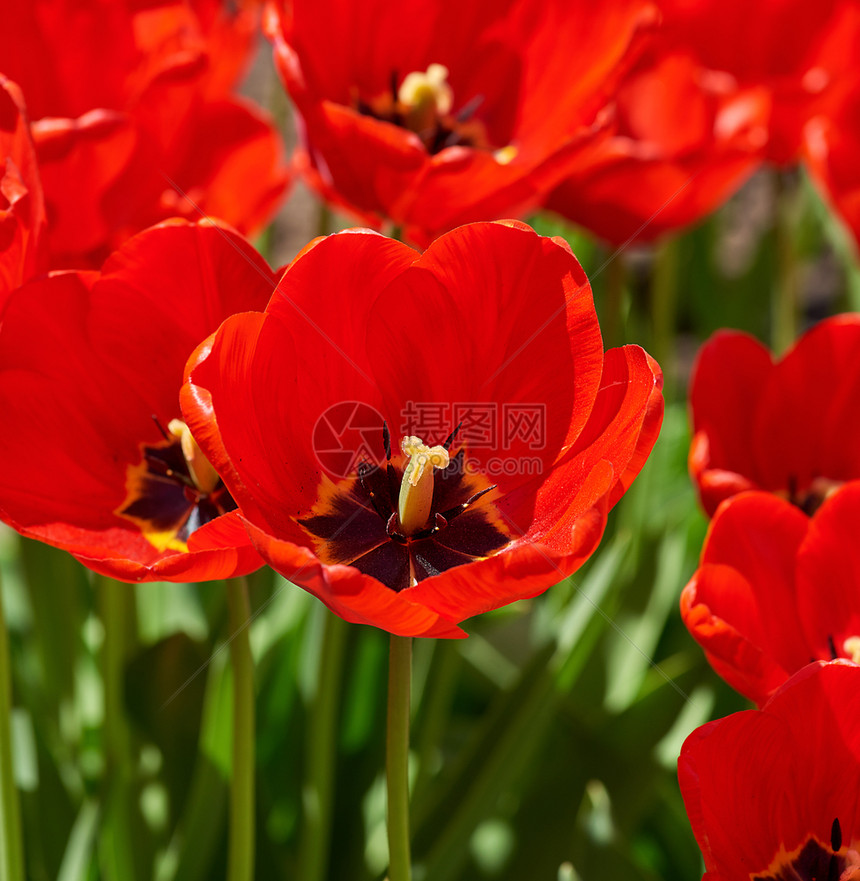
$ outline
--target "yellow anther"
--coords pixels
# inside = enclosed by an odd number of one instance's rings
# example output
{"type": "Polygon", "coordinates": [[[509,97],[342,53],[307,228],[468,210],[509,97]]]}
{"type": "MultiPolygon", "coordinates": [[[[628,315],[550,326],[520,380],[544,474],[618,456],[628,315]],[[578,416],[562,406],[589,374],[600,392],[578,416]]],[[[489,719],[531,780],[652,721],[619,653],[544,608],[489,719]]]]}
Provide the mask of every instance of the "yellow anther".
{"type": "Polygon", "coordinates": [[[445,115],[451,112],[453,101],[453,92],[447,81],[449,70],[443,65],[434,63],[428,66],[426,73],[418,72],[409,73],[404,79],[398,91],[398,100],[404,108],[410,109],[420,107],[432,106],[438,115],[445,115]]]}
{"type": "Polygon", "coordinates": [[[412,72],[406,76],[398,91],[398,104],[405,126],[412,131],[422,136],[435,130],[439,118],[447,116],[450,112],[453,104],[453,92],[447,82],[448,69],[442,64],[430,64],[426,72],[412,72]]]}
{"type": "Polygon", "coordinates": [[[497,162],[502,165],[508,165],[517,155],[517,148],[512,145],[508,145],[496,150],[493,155],[497,162]]]}
{"type": "Polygon", "coordinates": [[[406,535],[410,535],[426,527],[431,513],[434,483],[433,476],[433,468],[445,468],[449,463],[449,452],[441,445],[430,447],[424,444],[420,438],[413,436],[406,436],[401,439],[401,450],[410,458],[404,470],[400,490],[398,508],[398,517],[401,531],[406,535]]]}
{"type": "Polygon", "coordinates": [[[220,478],[211,464],[202,451],[185,423],[179,419],[172,419],[168,425],[168,432],[180,441],[182,452],[187,464],[190,475],[197,489],[204,493],[212,492],[217,485],[220,478]]]}
{"type": "Polygon", "coordinates": [[[844,640],[843,645],[843,650],[848,657],[855,663],[860,664],[860,636],[853,636],[844,640]]]}

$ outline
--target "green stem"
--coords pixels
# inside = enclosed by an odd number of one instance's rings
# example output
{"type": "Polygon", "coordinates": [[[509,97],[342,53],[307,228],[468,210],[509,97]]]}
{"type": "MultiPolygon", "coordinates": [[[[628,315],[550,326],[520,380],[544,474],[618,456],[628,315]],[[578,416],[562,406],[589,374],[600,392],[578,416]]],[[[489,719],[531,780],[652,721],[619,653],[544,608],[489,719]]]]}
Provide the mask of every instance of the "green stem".
{"type": "Polygon", "coordinates": [[[320,201],[319,208],[317,234],[319,236],[325,236],[329,234],[331,230],[332,212],[330,206],[324,201],[320,201]]]}
{"type": "Polygon", "coordinates": [[[135,759],[132,753],[132,741],[124,706],[124,680],[126,661],[136,645],[135,587],[98,574],[94,579],[104,634],[101,655],[104,701],[103,744],[105,766],[103,782],[104,806],[100,828],[99,851],[103,877],[111,881],[133,881],[137,877],[134,845],[135,809],[134,777],[135,759]]]}
{"type": "Polygon", "coordinates": [[[2,601],[2,584],[0,584],[0,881],[24,881],[24,862],[18,796],[15,784],[11,745],[12,680],[8,639],[2,601]]]}
{"type": "Polygon", "coordinates": [[[390,640],[388,705],[386,746],[387,752],[387,812],[389,855],[388,881],[411,881],[411,869],[409,815],[409,791],[408,768],[412,638],[392,635],[390,640]]]}
{"type": "Polygon", "coordinates": [[[228,861],[228,881],[253,881],[255,849],[255,713],[254,670],[250,642],[250,607],[247,578],[241,577],[227,582],[230,651],[233,676],[233,728],[228,861]]]}
{"type": "Polygon", "coordinates": [[[338,710],[342,680],[344,651],[348,625],[341,619],[321,606],[325,619],[319,666],[319,678],[308,731],[308,768],[303,797],[303,819],[299,877],[304,881],[323,881],[327,874],[331,834],[331,823],[336,759],[338,710]]]}
{"type": "Polygon", "coordinates": [[[777,355],[783,354],[794,342],[798,334],[799,318],[799,296],[798,277],[799,263],[795,241],[798,205],[798,187],[781,172],[777,172],[777,188],[775,229],[777,272],[777,279],[774,289],[772,304],[772,347],[777,355]]]}
{"type": "Polygon", "coordinates": [[[677,314],[677,304],[680,248],[678,238],[670,237],[657,246],[652,276],[653,354],[662,369],[668,385],[672,385],[674,348],[677,314]]]}

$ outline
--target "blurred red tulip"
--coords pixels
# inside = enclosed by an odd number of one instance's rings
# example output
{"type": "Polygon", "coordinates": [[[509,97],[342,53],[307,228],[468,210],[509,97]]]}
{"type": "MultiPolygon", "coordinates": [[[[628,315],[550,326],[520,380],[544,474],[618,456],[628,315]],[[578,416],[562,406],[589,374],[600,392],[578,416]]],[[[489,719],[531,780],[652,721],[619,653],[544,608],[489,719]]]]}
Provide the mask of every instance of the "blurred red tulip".
{"type": "Polygon", "coordinates": [[[684,50],[691,50],[706,68],[730,75],[739,89],[764,90],[769,104],[767,158],[780,165],[796,162],[800,155],[805,123],[829,102],[847,78],[854,79],[860,50],[860,4],[855,0],[758,0],[754,3],[731,0],[659,0],[663,16],[663,30],[672,44],[684,50]]]}
{"type": "Polygon", "coordinates": [[[838,102],[834,103],[827,114],[819,116],[810,121],[806,128],[806,162],[814,178],[827,199],[853,235],[856,255],[860,256],[860,153],[860,79],[856,79],[853,89],[848,89],[838,102]]]}
{"type": "Polygon", "coordinates": [[[101,272],[58,272],[20,287],[10,298],[0,330],[0,408],[4,415],[0,455],[7,465],[0,474],[0,517],[25,535],[65,549],[94,570],[126,581],[215,579],[248,572],[263,565],[231,511],[236,505],[181,423],[178,397],[185,361],[195,346],[233,312],[263,308],[275,285],[275,278],[261,257],[233,230],[208,223],[194,225],[175,219],[132,238],[107,261],[101,272]]]}
{"type": "Polygon", "coordinates": [[[313,242],[287,269],[265,313],[233,316],[190,359],[181,403],[186,422],[235,497],[255,546],[273,568],[322,599],[340,617],[403,635],[462,637],[458,621],[539,593],[573,572],[596,549],[608,511],[637,475],[653,445],[662,419],[661,374],[652,359],[635,345],[604,352],[588,281],[566,243],[541,237],[514,222],[466,225],[435,241],[424,254],[366,230],[355,230],[313,242]]]}
{"type": "Polygon", "coordinates": [[[0,74],[0,317],[8,294],[28,279],[46,269],[45,208],[40,178],[23,98],[17,85],[0,74]]]}
{"type": "Polygon", "coordinates": [[[376,225],[387,219],[405,228],[406,237],[425,245],[436,235],[469,221],[511,216],[535,207],[547,191],[568,175],[579,151],[606,121],[605,108],[615,80],[637,54],[642,30],[654,20],[655,10],[646,0],[608,0],[599,4],[578,0],[551,0],[537,5],[523,0],[482,0],[467,5],[457,0],[415,0],[395,5],[379,0],[358,4],[334,0],[282,0],[270,4],[265,24],[273,41],[278,68],[299,113],[303,144],[297,162],[318,192],[376,225]]]}
{"type": "Polygon", "coordinates": [[[699,220],[724,202],[760,164],[766,139],[766,103],[761,92],[736,90],[724,77],[709,74],[689,54],[668,50],[657,42],[623,79],[616,92],[615,118],[605,137],[597,138],[580,159],[573,174],[549,195],[545,206],[615,244],[646,241],[699,220]]]}
{"type": "Polygon", "coordinates": [[[236,47],[226,51],[223,70],[213,52],[226,43],[210,3],[197,0],[214,43],[210,48],[191,3],[178,0],[120,3],[98,0],[84,2],[36,0],[14,4],[5,12],[3,72],[18,83],[27,102],[47,206],[52,267],[98,267],[110,251],[138,230],[174,214],[196,219],[205,214],[217,215],[246,233],[258,228],[274,211],[288,181],[281,163],[282,146],[268,118],[257,108],[226,94],[227,81],[239,71],[236,47]]]}

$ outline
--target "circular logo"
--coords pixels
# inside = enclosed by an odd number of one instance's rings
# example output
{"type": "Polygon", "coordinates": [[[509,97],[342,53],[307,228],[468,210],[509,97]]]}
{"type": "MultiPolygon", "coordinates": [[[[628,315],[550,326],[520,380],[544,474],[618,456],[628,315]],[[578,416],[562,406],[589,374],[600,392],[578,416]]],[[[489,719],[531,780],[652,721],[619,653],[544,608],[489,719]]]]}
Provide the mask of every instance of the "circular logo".
{"type": "Polygon", "coordinates": [[[383,417],[375,408],[362,402],[347,401],[335,404],[326,409],[316,421],[312,435],[312,446],[320,466],[331,475],[341,478],[354,474],[362,461],[379,462],[383,448],[383,417]]]}

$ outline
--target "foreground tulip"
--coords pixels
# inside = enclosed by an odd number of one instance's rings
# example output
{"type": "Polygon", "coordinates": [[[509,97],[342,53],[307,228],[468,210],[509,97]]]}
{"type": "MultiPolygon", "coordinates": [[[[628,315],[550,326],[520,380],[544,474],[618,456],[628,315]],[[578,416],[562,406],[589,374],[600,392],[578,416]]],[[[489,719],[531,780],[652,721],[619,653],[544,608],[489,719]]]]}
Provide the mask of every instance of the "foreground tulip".
{"type": "Polygon", "coordinates": [[[225,92],[239,65],[211,0],[190,3],[167,0],[131,4],[100,0],[12,3],[4,13],[4,52],[0,68],[21,87],[28,108],[50,221],[48,241],[52,268],[95,268],[129,236],[172,215],[197,220],[203,213],[225,220],[244,233],[257,230],[274,212],[287,182],[280,140],[266,114],[225,92]],[[215,51],[225,50],[224,70],[215,51]]]}
{"type": "Polygon", "coordinates": [[[464,222],[510,216],[535,207],[541,196],[566,177],[581,148],[600,124],[613,84],[638,47],[637,34],[655,18],[653,6],[641,0],[609,0],[598,5],[580,0],[549,0],[537,6],[523,0],[482,0],[467,5],[457,0],[414,0],[394,6],[380,0],[358,4],[336,0],[281,0],[271,6],[267,25],[280,73],[300,115],[304,144],[297,161],[312,185],[327,198],[345,206],[368,222],[390,221],[405,228],[406,237],[422,243],[464,222]]]}
{"type": "Polygon", "coordinates": [[[108,260],[101,272],[59,272],[21,287],[10,298],[0,331],[0,404],[4,417],[0,456],[6,464],[0,476],[0,517],[24,534],[69,551],[90,568],[122,580],[204,580],[246,573],[262,565],[241,528],[230,530],[229,518],[221,516],[236,505],[180,420],[179,397],[184,362],[195,346],[233,312],[263,307],[275,285],[274,277],[262,258],[233,230],[209,224],[195,225],[176,220],[141,233],[108,260]]]}
{"type": "Polygon", "coordinates": [[[43,194],[23,97],[17,85],[0,74],[0,315],[7,295],[25,281],[42,271],[46,265],[45,232],[46,218],[43,194]]]}
{"type": "Polygon", "coordinates": [[[706,881],[786,881],[851,881],[860,875],[860,719],[860,667],[847,661],[811,664],[776,693],[763,710],[744,711],[710,723],[693,732],[684,743],[678,763],[679,782],[690,822],[704,857],[706,881]]]}
{"type": "Polygon", "coordinates": [[[182,399],[184,418],[237,502],[254,545],[273,568],[318,596],[339,616],[405,636],[460,636],[457,621],[538,593],[572,573],[598,545],[607,511],[635,477],[654,443],[662,416],[661,376],[655,363],[637,346],[604,352],[588,282],[565,242],[542,238],[521,224],[484,223],[461,228],[435,241],[424,254],[364,229],[314,241],[288,268],[265,313],[233,316],[190,359],[182,399]]]}
{"type": "Polygon", "coordinates": [[[644,242],[697,221],[719,206],[743,183],[761,161],[766,134],[766,106],[761,96],[729,87],[718,77],[711,76],[686,52],[668,50],[663,44],[655,44],[624,78],[616,91],[615,118],[607,137],[596,139],[578,162],[575,173],[549,195],[545,206],[613,243],[644,242]]]}
{"type": "Polygon", "coordinates": [[[700,350],[691,382],[690,403],[694,435],[688,462],[706,511],[712,515],[721,500],[747,489],[761,489],[780,494],[811,514],[833,489],[845,481],[860,478],[860,449],[852,442],[860,429],[860,411],[855,404],[860,398],[860,316],[845,315],[823,321],[806,333],[782,359],[775,364],[768,350],[748,334],[732,331],[719,331],[700,350]]]}
{"type": "Polygon", "coordinates": [[[681,615],[688,629],[704,649],[712,666],[731,686],[761,705],[789,677],[812,660],[829,660],[840,657],[860,661],[860,596],[856,574],[860,569],[860,551],[856,539],[860,523],[860,482],[852,482],[833,493],[811,519],[790,503],[764,492],[743,493],[723,503],[711,524],[698,569],[681,595],[681,615]]]}

